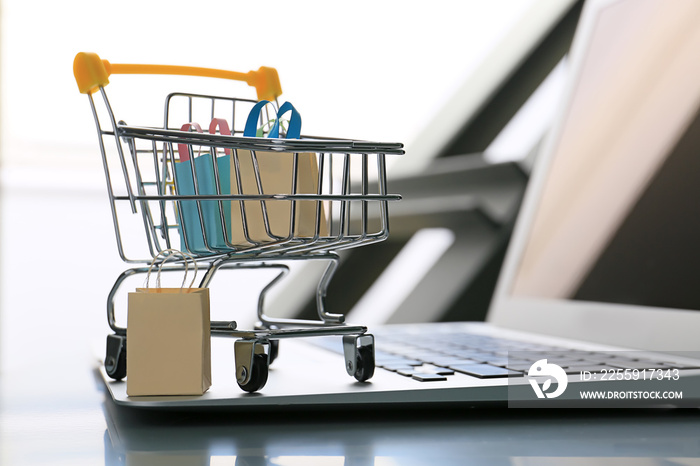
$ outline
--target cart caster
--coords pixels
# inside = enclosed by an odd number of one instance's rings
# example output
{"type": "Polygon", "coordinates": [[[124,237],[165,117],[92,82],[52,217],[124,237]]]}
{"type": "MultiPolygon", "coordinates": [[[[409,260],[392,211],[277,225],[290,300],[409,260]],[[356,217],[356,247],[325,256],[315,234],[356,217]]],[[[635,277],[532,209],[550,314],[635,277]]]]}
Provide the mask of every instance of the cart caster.
{"type": "MultiPolygon", "coordinates": [[[[268,364],[272,364],[275,361],[279,354],[279,340],[270,340],[269,342],[270,346],[269,351],[269,359],[268,364]]],[[[265,325],[259,322],[255,327],[256,330],[276,330],[280,328],[275,325],[265,325]]]]}
{"type": "Polygon", "coordinates": [[[359,335],[361,336],[349,335],[343,336],[343,344],[346,367],[348,374],[354,377],[357,381],[364,382],[370,379],[374,374],[375,367],[374,346],[374,337],[370,334],[359,335]]]}
{"type": "Polygon", "coordinates": [[[269,343],[262,343],[254,341],[242,340],[238,340],[234,344],[236,368],[236,377],[239,387],[243,390],[250,393],[258,391],[264,387],[267,381],[268,377],[269,354],[264,351],[269,348],[269,343]]]}
{"type": "Polygon", "coordinates": [[[256,392],[264,387],[268,378],[268,369],[267,356],[263,354],[255,354],[252,365],[252,371],[248,382],[243,384],[239,380],[238,384],[241,389],[250,393],[256,392]]]}
{"type": "Polygon", "coordinates": [[[107,375],[114,380],[120,380],[126,377],[126,337],[124,336],[114,334],[107,336],[106,353],[104,365],[107,375]]]}
{"type": "Polygon", "coordinates": [[[278,357],[279,353],[279,346],[280,344],[279,340],[270,340],[269,364],[272,364],[274,360],[278,357]]]}
{"type": "Polygon", "coordinates": [[[374,375],[375,363],[373,348],[363,347],[358,348],[356,367],[354,375],[357,381],[363,382],[369,380],[374,375]]]}

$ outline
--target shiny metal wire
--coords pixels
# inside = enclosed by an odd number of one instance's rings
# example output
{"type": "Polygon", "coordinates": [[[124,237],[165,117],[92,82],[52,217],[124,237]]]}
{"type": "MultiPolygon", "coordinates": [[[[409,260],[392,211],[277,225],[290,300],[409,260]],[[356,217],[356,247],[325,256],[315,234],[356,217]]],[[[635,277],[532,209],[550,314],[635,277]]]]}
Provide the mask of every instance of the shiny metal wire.
{"type": "MultiPolygon", "coordinates": [[[[329,264],[317,290],[318,324],[324,326],[343,324],[344,316],[330,313],[324,309],[323,298],[338,261],[337,251],[384,240],[389,234],[388,203],[400,199],[399,195],[386,193],[386,155],[403,154],[403,144],[310,137],[295,140],[243,137],[237,118],[247,114],[254,100],[196,94],[174,93],[166,97],[163,127],[130,126],[116,119],[104,88],[99,88],[100,99],[89,98],[96,125],[119,255],[126,263],[149,264],[164,250],[179,248],[194,257],[207,271],[201,285],[206,287],[218,269],[233,267],[253,268],[260,267],[277,268],[281,272],[264,290],[259,300],[258,318],[265,327],[314,324],[309,322],[274,320],[263,313],[264,294],[287,273],[283,260],[325,259],[329,264]],[[196,163],[190,163],[194,194],[184,195],[177,192],[178,181],[175,166],[179,161],[178,149],[180,145],[187,148],[191,161],[200,154],[211,154],[212,168],[215,177],[216,194],[203,193],[198,181],[196,163]],[[292,157],[288,192],[266,192],[266,174],[257,161],[261,152],[278,153],[280,157],[292,157]],[[231,122],[232,135],[186,132],[178,129],[185,121],[177,121],[177,115],[204,123],[223,116],[231,122]],[[301,153],[314,153],[318,171],[316,193],[299,192],[300,158],[301,153]],[[237,184],[236,194],[221,192],[217,157],[229,153],[237,184]],[[284,236],[272,231],[269,208],[282,203],[289,208],[289,231],[284,236]],[[302,203],[313,203],[315,214],[314,234],[303,236],[296,233],[296,225],[302,203]],[[255,191],[244,192],[239,151],[251,151],[255,191]],[[226,220],[228,209],[239,209],[242,231],[246,241],[233,244],[226,220]],[[213,204],[224,233],[225,245],[215,244],[205,226],[213,204]],[[252,238],[249,208],[259,204],[267,239],[252,238]],[[193,231],[184,228],[183,207],[184,202],[194,202],[201,230],[193,231]],[[134,257],[128,249],[125,240],[136,234],[144,235],[146,247],[134,257]],[[204,248],[194,248],[194,237],[203,238],[204,248]],[[134,220],[141,217],[140,233],[134,230],[134,220]],[[322,231],[323,215],[329,231],[322,231]]],[[[144,267],[134,267],[120,276],[108,298],[108,323],[117,334],[125,334],[126,329],[116,324],[114,299],[117,290],[126,277],[144,272],[144,267]]],[[[212,326],[213,333],[241,336],[234,323],[224,322],[212,326]]],[[[263,112],[259,126],[265,126],[269,117],[263,112]]]]}

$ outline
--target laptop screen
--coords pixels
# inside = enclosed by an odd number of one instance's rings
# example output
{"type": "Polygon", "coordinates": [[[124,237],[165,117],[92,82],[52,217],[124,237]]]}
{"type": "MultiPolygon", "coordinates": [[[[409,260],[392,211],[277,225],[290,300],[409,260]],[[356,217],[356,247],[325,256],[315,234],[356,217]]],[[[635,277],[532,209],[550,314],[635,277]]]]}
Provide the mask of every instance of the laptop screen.
{"type": "MultiPolygon", "coordinates": [[[[571,51],[571,80],[557,120],[540,154],[525,198],[489,317],[493,323],[524,329],[639,347],[654,341],[667,346],[684,338],[652,330],[677,318],[683,320],[680,328],[697,328],[700,319],[700,303],[700,217],[700,113],[700,2],[693,0],[587,0],[571,51]]],[[[688,329],[686,341],[696,339],[688,329]]]]}
{"type": "Polygon", "coordinates": [[[546,298],[570,298],[582,300],[700,310],[700,210],[700,67],[697,58],[700,54],[700,3],[625,0],[613,3],[600,13],[574,88],[574,92],[537,211],[513,285],[513,294],[546,298]]]}

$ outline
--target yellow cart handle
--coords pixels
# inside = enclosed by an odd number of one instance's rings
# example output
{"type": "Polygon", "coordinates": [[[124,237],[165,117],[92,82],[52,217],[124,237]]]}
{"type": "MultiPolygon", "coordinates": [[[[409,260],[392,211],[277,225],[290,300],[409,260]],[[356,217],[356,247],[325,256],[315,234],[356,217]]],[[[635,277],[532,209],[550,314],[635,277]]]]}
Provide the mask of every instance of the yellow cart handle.
{"type": "Polygon", "coordinates": [[[80,52],[75,57],[73,66],[74,74],[80,93],[94,93],[100,87],[109,84],[109,75],[114,74],[160,74],[209,77],[242,81],[256,88],[258,100],[274,100],[282,94],[281,86],[276,69],[269,67],[261,67],[256,71],[245,73],[208,68],[184,66],[133,64],[114,64],[102,59],[96,53],[80,52]]]}

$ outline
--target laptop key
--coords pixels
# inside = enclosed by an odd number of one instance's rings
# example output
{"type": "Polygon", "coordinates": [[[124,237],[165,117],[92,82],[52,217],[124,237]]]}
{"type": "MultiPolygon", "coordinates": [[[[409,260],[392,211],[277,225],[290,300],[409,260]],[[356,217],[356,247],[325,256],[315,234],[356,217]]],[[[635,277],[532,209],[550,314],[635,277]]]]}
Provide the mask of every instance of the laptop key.
{"type": "Polygon", "coordinates": [[[592,365],[596,365],[601,363],[597,361],[590,361],[579,359],[562,359],[556,360],[558,359],[549,360],[548,358],[548,362],[558,365],[563,368],[571,366],[592,365]]]}
{"type": "MultiPolygon", "coordinates": [[[[580,367],[584,366],[586,367],[601,366],[602,364],[597,362],[585,361],[581,360],[579,361],[567,362],[566,364],[562,364],[558,362],[554,361],[552,362],[565,369],[569,367],[580,367]]],[[[519,371],[528,372],[533,363],[529,362],[516,362],[506,365],[505,367],[512,370],[519,371]]]]}
{"type": "Polygon", "coordinates": [[[571,366],[562,369],[568,374],[579,374],[583,372],[588,372],[596,374],[602,373],[604,371],[608,372],[617,370],[617,368],[612,367],[604,365],[585,365],[583,366],[571,366]]]}
{"type": "Polygon", "coordinates": [[[436,366],[444,367],[448,367],[455,364],[460,364],[464,365],[471,364],[479,364],[483,362],[483,361],[451,357],[452,358],[435,359],[429,358],[425,361],[436,366]]]}
{"type": "Polygon", "coordinates": [[[664,361],[664,363],[673,368],[680,369],[696,369],[700,368],[700,364],[672,362],[668,361],[664,361]]]}
{"type": "Polygon", "coordinates": [[[513,376],[523,376],[521,372],[514,371],[500,367],[493,366],[486,364],[470,364],[468,365],[451,365],[449,368],[462,373],[480,378],[495,378],[513,376]]]}
{"type": "Polygon", "coordinates": [[[414,359],[412,358],[408,358],[403,356],[395,355],[382,354],[382,355],[375,353],[375,359],[376,363],[389,363],[406,360],[409,359],[414,359]]]}
{"type": "Polygon", "coordinates": [[[392,372],[405,371],[415,371],[415,367],[414,366],[402,365],[384,365],[380,366],[377,366],[392,372]]]}
{"type": "Polygon", "coordinates": [[[446,356],[458,359],[465,359],[472,360],[480,362],[484,362],[495,357],[493,354],[468,350],[462,351],[456,351],[446,352],[446,356]]]}
{"type": "Polygon", "coordinates": [[[447,377],[443,375],[431,373],[415,373],[411,375],[413,379],[423,382],[434,381],[446,381],[447,377]]]}
{"type": "Polygon", "coordinates": [[[512,363],[505,366],[506,369],[508,369],[521,372],[527,372],[533,364],[532,362],[518,362],[516,363],[512,363]]]}
{"type": "Polygon", "coordinates": [[[410,367],[423,365],[421,361],[411,360],[401,360],[403,361],[398,361],[385,364],[377,364],[378,366],[391,371],[395,371],[399,369],[409,368],[410,367]]]}
{"type": "Polygon", "coordinates": [[[599,353],[595,353],[593,354],[587,355],[583,358],[588,361],[593,361],[601,363],[606,364],[613,360],[620,362],[626,362],[635,361],[636,359],[631,358],[613,354],[599,353]]]}
{"type": "Polygon", "coordinates": [[[426,372],[433,373],[441,375],[452,375],[454,374],[454,370],[448,368],[435,366],[436,365],[425,365],[421,368],[426,372]]]}
{"type": "Polygon", "coordinates": [[[484,362],[490,365],[502,367],[506,367],[510,364],[519,364],[517,363],[523,364],[529,362],[531,366],[535,361],[527,361],[522,359],[508,358],[499,358],[493,357],[495,358],[490,358],[484,362]]]}
{"type": "Polygon", "coordinates": [[[612,359],[605,363],[616,368],[627,369],[637,369],[641,370],[646,369],[670,369],[671,367],[667,365],[650,361],[638,360],[640,361],[617,361],[616,359],[612,359]]]}

